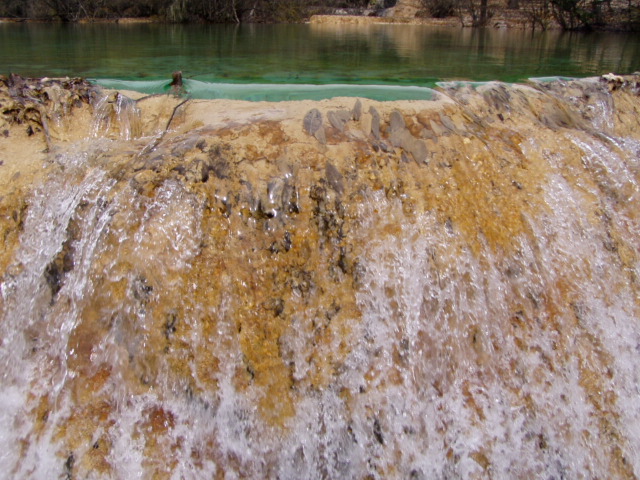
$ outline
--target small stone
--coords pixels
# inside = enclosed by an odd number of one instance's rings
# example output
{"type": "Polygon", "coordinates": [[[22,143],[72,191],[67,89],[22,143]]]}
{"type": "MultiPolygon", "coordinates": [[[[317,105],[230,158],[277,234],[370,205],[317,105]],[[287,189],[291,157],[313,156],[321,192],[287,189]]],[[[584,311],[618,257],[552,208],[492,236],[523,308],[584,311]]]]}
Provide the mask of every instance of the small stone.
{"type": "Polygon", "coordinates": [[[394,110],[391,114],[390,119],[390,132],[398,131],[406,129],[406,124],[402,115],[398,110],[394,110]]]}
{"type": "Polygon", "coordinates": [[[424,142],[412,136],[410,132],[406,129],[392,131],[390,135],[389,140],[393,146],[401,148],[412,155],[417,164],[428,163],[428,154],[426,146],[424,142]]]}
{"type": "Polygon", "coordinates": [[[362,104],[360,100],[361,99],[357,99],[353,109],[352,112],[352,116],[353,120],[358,121],[359,121],[362,115],[362,104]]]}
{"type": "Polygon", "coordinates": [[[345,110],[339,110],[337,111],[329,111],[327,115],[329,121],[332,126],[341,132],[343,132],[347,123],[351,117],[351,113],[345,110]]]}
{"type": "Polygon", "coordinates": [[[378,112],[374,107],[370,107],[369,112],[371,115],[371,133],[375,139],[380,140],[380,116],[378,112]]]}
{"type": "Polygon", "coordinates": [[[231,173],[231,169],[229,163],[226,159],[222,158],[218,158],[216,159],[211,159],[209,166],[209,170],[212,171],[217,178],[222,180],[230,178],[231,173]]]}
{"type": "Polygon", "coordinates": [[[322,123],[323,121],[321,112],[315,108],[308,112],[305,116],[303,120],[303,125],[304,129],[307,133],[311,135],[315,135],[318,130],[322,127],[322,123]]]}
{"type": "Polygon", "coordinates": [[[324,127],[321,126],[314,134],[314,137],[323,145],[327,144],[326,143],[326,135],[324,127]]]}
{"type": "Polygon", "coordinates": [[[607,83],[608,83],[610,90],[616,90],[620,88],[624,83],[624,78],[618,75],[611,73],[606,74],[602,75],[601,79],[607,83]]]}
{"type": "Polygon", "coordinates": [[[386,153],[389,153],[393,151],[393,148],[389,147],[384,141],[380,141],[379,143],[375,144],[378,148],[380,150],[386,153]]]}
{"type": "Polygon", "coordinates": [[[325,172],[327,180],[332,189],[341,196],[344,192],[343,176],[342,175],[335,166],[328,162],[327,163],[325,168],[325,172]]]}
{"type": "Polygon", "coordinates": [[[177,326],[178,318],[175,312],[171,312],[166,315],[166,320],[163,326],[163,332],[166,339],[170,341],[172,336],[177,332],[177,326]]]}
{"type": "Polygon", "coordinates": [[[172,73],[172,81],[169,86],[176,88],[180,88],[183,86],[182,71],[176,71],[172,73]]]}
{"type": "Polygon", "coordinates": [[[379,421],[376,417],[374,420],[373,431],[374,436],[376,440],[379,444],[384,445],[384,438],[382,432],[381,426],[379,421]]]}
{"type": "Polygon", "coordinates": [[[452,131],[456,131],[456,127],[452,120],[447,116],[439,113],[439,117],[441,121],[442,125],[443,125],[448,129],[452,131]]]}
{"type": "Polygon", "coordinates": [[[482,95],[485,101],[489,106],[498,110],[503,110],[508,107],[511,100],[511,96],[507,88],[503,85],[496,85],[482,92],[482,95]]]}
{"type": "Polygon", "coordinates": [[[7,81],[6,82],[9,87],[17,88],[21,88],[23,87],[25,83],[25,79],[19,75],[12,73],[10,73],[10,74],[7,81]]]}
{"type": "Polygon", "coordinates": [[[176,71],[172,73],[172,81],[170,84],[171,89],[171,93],[178,96],[185,94],[186,90],[183,83],[182,72],[180,71],[176,71]]]}
{"type": "Polygon", "coordinates": [[[427,151],[424,142],[415,138],[407,128],[404,118],[401,112],[395,109],[391,114],[390,118],[389,135],[389,140],[394,147],[399,147],[412,155],[417,163],[427,163],[427,151]]]}
{"type": "Polygon", "coordinates": [[[292,243],[291,233],[287,231],[284,235],[283,244],[284,247],[286,252],[288,252],[291,248],[293,244],[292,243]]]}

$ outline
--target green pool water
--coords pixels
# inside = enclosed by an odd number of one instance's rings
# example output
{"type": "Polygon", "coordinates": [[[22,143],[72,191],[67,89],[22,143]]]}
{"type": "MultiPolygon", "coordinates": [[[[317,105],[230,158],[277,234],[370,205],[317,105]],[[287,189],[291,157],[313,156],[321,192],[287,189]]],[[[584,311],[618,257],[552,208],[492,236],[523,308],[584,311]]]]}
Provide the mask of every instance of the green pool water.
{"type": "Polygon", "coordinates": [[[597,33],[588,34],[487,29],[441,28],[405,25],[177,25],[143,24],[120,25],[0,24],[0,71],[28,76],[80,76],[92,78],[105,85],[137,89],[154,93],[164,91],[174,70],[182,70],[191,94],[200,98],[240,98],[252,100],[275,100],[356,95],[379,99],[430,98],[430,88],[440,81],[460,80],[481,81],[498,80],[510,82],[549,76],[582,77],[610,72],[629,73],[640,69],[640,36],[631,34],[597,33]]]}

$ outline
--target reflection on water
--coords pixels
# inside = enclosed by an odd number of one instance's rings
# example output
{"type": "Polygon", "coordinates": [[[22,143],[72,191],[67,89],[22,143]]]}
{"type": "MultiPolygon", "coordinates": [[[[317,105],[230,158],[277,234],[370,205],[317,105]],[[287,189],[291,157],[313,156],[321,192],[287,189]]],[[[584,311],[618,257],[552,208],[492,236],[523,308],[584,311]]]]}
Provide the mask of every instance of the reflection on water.
{"type": "Polygon", "coordinates": [[[519,30],[487,30],[403,25],[165,25],[25,25],[3,24],[0,28],[0,53],[4,69],[31,76],[78,75],[96,78],[141,79],[168,78],[172,71],[180,69],[201,81],[255,83],[329,83],[396,84],[430,86],[436,81],[450,79],[496,80],[513,81],[542,76],[587,76],[612,71],[629,73],[640,68],[640,40],[638,36],[608,33],[587,34],[552,32],[530,32],[519,30]]]}

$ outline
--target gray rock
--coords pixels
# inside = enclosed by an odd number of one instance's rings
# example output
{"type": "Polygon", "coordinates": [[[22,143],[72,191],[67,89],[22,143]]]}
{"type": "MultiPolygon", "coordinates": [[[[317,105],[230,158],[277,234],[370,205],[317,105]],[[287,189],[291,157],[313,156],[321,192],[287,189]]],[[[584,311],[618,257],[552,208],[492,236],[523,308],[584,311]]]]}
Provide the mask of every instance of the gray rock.
{"type": "Polygon", "coordinates": [[[372,118],[371,125],[371,133],[375,139],[380,140],[380,116],[378,112],[374,107],[370,107],[369,112],[372,118]]]}
{"type": "Polygon", "coordinates": [[[322,123],[323,121],[321,112],[315,108],[308,112],[305,116],[303,120],[303,127],[306,132],[311,135],[315,135],[318,130],[322,127],[322,123]]]}
{"type": "Polygon", "coordinates": [[[439,113],[439,117],[442,123],[443,126],[452,131],[456,131],[456,127],[452,120],[447,116],[439,113]]]}
{"type": "Polygon", "coordinates": [[[406,129],[406,124],[402,115],[398,110],[394,110],[391,114],[390,119],[390,132],[398,131],[406,129]]]}
{"type": "MultiPolygon", "coordinates": [[[[427,158],[428,154],[426,146],[424,142],[414,137],[407,128],[403,115],[400,111],[395,110],[390,114],[389,137],[389,141],[392,146],[403,149],[406,152],[410,153],[418,164],[428,163],[427,158]]],[[[403,152],[404,158],[406,157],[403,152]]]]}
{"type": "Polygon", "coordinates": [[[357,99],[353,109],[352,112],[352,116],[353,120],[358,121],[359,121],[362,115],[362,104],[360,100],[361,99],[357,99]]]}
{"type": "Polygon", "coordinates": [[[332,163],[327,162],[326,164],[325,171],[326,177],[329,184],[334,191],[340,195],[344,194],[344,188],[343,177],[336,167],[331,164],[332,163]]]}
{"type": "Polygon", "coordinates": [[[511,99],[511,95],[505,85],[496,85],[483,91],[482,95],[485,101],[490,107],[494,108],[499,111],[507,109],[508,110],[511,99]]]}
{"type": "Polygon", "coordinates": [[[223,158],[219,158],[217,159],[212,159],[209,165],[209,171],[212,171],[218,179],[229,179],[231,174],[231,170],[229,162],[223,158]]]}
{"type": "Polygon", "coordinates": [[[389,140],[394,147],[401,148],[412,155],[415,161],[420,164],[424,163],[428,163],[428,152],[424,142],[412,136],[407,128],[399,130],[391,131],[389,138],[389,140]]]}
{"type": "Polygon", "coordinates": [[[393,151],[393,149],[387,145],[384,141],[380,141],[377,145],[378,145],[379,149],[384,152],[389,153],[393,151]]]}
{"type": "Polygon", "coordinates": [[[327,115],[330,124],[335,128],[341,132],[343,132],[346,125],[351,118],[352,114],[346,110],[339,110],[337,111],[329,111],[327,115]]]}
{"type": "Polygon", "coordinates": [[[314,137],[323,145],[327,144],[326,143],[326,137],[325,130],[323,126],[322,126],[314,133],[314,137]]]}

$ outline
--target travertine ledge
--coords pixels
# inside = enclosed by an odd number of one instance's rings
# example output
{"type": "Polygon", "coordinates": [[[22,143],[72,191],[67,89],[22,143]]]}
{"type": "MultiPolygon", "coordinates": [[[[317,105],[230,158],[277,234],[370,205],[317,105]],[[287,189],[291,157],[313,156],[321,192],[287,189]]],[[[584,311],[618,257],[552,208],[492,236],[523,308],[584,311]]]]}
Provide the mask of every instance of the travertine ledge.
{"type": "Polygon", "coordinates": [[[640,303],[640,209],[640,76],[607,77],[510,85],[496,82],[479,85],[451,84],[430,101],[378,102],[356,98],[274,103],[258,103],[105,92],[81,80],[0,78],[0,365],[2,369],[0,467],[16,478],[182,478],[436,478],[447,475],[458,478],[635,478],[640,470],[637,388],[640,303]]]}

